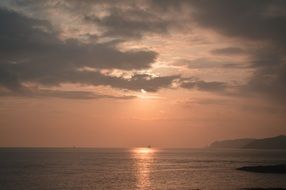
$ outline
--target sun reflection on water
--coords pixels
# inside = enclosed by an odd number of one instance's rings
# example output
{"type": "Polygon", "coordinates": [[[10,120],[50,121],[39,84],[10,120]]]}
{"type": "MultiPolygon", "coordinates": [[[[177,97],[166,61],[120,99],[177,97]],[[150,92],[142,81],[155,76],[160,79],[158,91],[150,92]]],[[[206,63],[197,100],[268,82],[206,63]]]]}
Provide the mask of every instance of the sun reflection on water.
{"type": "Polygon", "coordinates": [[[142,158],[142,155],[149,156],[150,156],[150,154],[155,152],[155,150],[151,148],[137,148],[132,151],[139,155],[141,155],[142,158]]]}
{"type": "Polygon", "coordinates": [[[152,169],[152,166],[154,158],[155,150],[151,148],[136,148],[132,150],[135,160],[136,173],[137,183],[137,188],[142,190],[151,189],[150,173],[152,169]]]}

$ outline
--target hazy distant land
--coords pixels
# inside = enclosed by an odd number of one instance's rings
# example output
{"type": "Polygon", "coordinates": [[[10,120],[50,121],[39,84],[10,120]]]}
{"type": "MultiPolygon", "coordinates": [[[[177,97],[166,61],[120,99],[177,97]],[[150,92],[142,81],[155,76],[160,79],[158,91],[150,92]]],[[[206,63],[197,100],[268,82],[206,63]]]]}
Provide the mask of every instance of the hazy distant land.
{"type": "Polygon", "coordinates": [[[246,138],[236,139],[217,141],[214,142],[208,147],[213,148],[233,148],[252,149],[286,149],[286,137],[285,135],[281,135],[279,136],[272,137],[268,138],[258,139],[246,138]]]}
{"type": "MultiPolygon", "coordinates": [[[[278,136],[272,137],[269,138],[257,139],[248,138],[234,139],[218,141],[213,142],[209,147],[212,148],[228,148],[249,149],[274,149],[272,150],[279,149],[286,149],[286,136],[282,135],[278,136]]],[[[265,173],[286,174],[286,165],[282,164],[275,164],[273,165],[265,165],[245,166],[237,168],[237,170],[246,171],[246,172],[265,173]]],[[[261,188],[256,188],[259,189],[261,188]]],[[[275,189],[277,188],[272,188],[275,189]]]]}
{"type": "Polygon", "coordinates": [[[263,173],[271,173],[282,174],[286,174],[286,165],[281,164],[277,164],[275,165],[266,165],[262,166],[264,165],[254,166],[245,166],[237,168],[238,170],[250,172],[263,173]]]}

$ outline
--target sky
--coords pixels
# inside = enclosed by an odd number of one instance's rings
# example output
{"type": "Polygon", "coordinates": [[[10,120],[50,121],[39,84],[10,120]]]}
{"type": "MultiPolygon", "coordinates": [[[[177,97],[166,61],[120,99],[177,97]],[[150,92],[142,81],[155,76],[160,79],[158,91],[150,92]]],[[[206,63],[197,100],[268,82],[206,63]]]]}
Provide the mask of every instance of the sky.
{"type": "Polygon", "coordinates": [[[215,140],[247,137],[260,138],[286,134],[286,1],[280,0],[217,0],[213,1],[197,0],[140,0],[136,1],[70,0],[5,0],[0,2],[0,146],[35,147],[134,147],[151,145],[157,147],[205,147],[215,140]]]}

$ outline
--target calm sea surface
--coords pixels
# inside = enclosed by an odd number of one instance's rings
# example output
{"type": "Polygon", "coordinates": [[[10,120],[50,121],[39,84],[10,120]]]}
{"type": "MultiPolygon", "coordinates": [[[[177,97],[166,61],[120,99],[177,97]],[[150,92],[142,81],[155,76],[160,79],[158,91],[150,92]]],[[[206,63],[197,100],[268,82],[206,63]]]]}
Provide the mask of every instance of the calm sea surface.
{"type": "Polygon", "coordinates": [[[261,187],[265,188],[272,187],[286,188],[286,174],[267,174],[251,173],[235,170],[235,168],[247,165],[272,164],[282,163],[286,164],[286,151],[236,150],[183,149],[165,149],[161,150],[151,149],[104,149],[82,148],[47,148],[43,149],[29,148],[0,148],[0,190],[78,190],[109,189],[130,190],[128,189],[157,190],[163,190],[172,189],[176,190],[207,189],[235,189],[261,187]]]}

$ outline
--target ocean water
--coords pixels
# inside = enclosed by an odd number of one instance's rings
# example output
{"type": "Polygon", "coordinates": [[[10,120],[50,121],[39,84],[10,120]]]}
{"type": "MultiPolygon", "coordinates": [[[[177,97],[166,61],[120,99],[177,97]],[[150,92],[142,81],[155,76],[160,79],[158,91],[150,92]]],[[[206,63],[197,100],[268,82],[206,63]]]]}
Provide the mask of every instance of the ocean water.
{"type": "Polygon", "coordinates": [[[259,187],[268,188],[286,188],[286,174],[272,174],[252,173],[236,170],[237,167],[252,165],[286,163],[286,151],[248,150],[242,150],[192,149],[148,149],[144,148],[138,149],[104,149],[80,148],[0,148],[0,190],[95,190],[107,189],[130,190],[136,189],[141,190],[165,190],[172,189],[176,190],[213,189],[221,190],[226,189],[232,189],[255,188],[259,187]]]}

